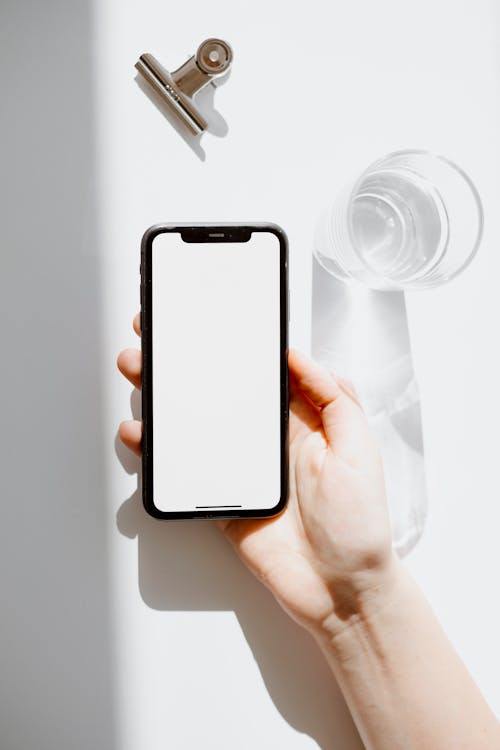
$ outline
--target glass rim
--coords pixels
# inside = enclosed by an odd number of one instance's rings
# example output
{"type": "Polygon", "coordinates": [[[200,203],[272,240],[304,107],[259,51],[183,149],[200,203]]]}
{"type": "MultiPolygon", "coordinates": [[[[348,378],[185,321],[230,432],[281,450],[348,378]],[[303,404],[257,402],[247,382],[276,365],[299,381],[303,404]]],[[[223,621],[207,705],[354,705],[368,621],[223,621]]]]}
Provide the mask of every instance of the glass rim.
{"type": "Polygon", "coordinates": [[[416,279],[401,283],[396,282],[388,276],[374,271],[366,262],[362,255],[358,255],[358,259],[372,275],[376,275],[380,281],[395,289],[415,289],[426,287],[439,286],[452,280],[466,269],[477,254],[483,236],[484,222],[484,213],[480,195],[474,183],[467,173],[457,163],[437,152],[424,149],[400,149],[389,153],[372,162],[362,171],[349,192],[348,199],[349,210],[347,220],[348,235],[353,247],[356,247],[352,225],[352,202],[361,182],[372,169],[385,162],[396,157],[411,155],[416,156],[427,156],[445,163],[462,178],[470,190],[476,207],[478,224],[476,237],[471,249],[465,260],[451,273],[435,282],[423,275],[420,280],[416,279]]]}

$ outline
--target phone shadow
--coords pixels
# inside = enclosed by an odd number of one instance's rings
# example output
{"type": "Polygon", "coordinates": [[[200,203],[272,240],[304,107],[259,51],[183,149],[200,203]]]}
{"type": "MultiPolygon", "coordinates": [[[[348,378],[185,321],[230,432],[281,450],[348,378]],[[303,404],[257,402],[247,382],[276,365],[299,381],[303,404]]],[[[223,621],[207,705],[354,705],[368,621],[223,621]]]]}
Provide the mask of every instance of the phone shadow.
{"type": "Polygon", "coordinates": [[[359,750],[363,747],[339,689],[313,639],[284,613],[272,596],[243,565],[217,527],[212,522],[198,521],[163,522],[149,516],[143,508],[140,487],[140,461],[126,452],[117,438],[116,452],[125,469],[138,475],[138,490],[120,506],[117,516],[117,525],[120,532],[131,539],[138,537],[138,584],[141,597],[147,606],[157,610],[182,611],[234,611],[257,663],[269,694],[280,714],[295,729],[312,737],[323,750],[331,750],[341,747],[345,750],[359,750]]]}

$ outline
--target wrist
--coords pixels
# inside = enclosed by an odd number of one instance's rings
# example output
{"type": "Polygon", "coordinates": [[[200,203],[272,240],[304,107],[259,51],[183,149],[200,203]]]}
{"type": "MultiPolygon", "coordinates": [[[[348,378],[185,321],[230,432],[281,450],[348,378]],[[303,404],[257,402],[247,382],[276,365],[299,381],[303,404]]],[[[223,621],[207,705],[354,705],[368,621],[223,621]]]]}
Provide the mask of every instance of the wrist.
{"type": "Polygon", "coordinates": [[[395,553],[391,554],[385,565],[375,569],[369,569],[329,583],[331,589],[333,606],[331,610],[322,620],[315,623],[310,629],[312,634],[320,645],[332,644],[343,635],[347,637],[368,627],[371,621],[387,608],[397,601],[404,587],[404,580],[407,575],[401,562],[395,553]]]}

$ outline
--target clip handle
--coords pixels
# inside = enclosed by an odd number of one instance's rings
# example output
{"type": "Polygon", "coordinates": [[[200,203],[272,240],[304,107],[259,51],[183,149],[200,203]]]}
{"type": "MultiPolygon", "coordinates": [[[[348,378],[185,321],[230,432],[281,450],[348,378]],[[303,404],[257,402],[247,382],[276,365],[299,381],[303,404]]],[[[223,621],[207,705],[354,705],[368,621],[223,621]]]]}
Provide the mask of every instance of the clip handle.
{"type": "Polygon", "coordinates": [[[212,80],[213,76],[208,74],[201,70],[196,62],[196,58],[194,55],[177,69],[170,74],[176,85],[188,96],[192,96],[212,80]]]}

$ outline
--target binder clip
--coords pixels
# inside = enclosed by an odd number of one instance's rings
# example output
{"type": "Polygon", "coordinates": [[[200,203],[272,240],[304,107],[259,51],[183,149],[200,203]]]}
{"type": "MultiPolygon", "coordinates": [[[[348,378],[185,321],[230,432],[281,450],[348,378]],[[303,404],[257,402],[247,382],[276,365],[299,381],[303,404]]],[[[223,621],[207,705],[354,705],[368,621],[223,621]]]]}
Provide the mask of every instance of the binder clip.
{"type": "Polygon", "coordinates": [[[229,44],[221,39],[209,38],[201,43],[195,55],[189,58],[182,66],[170,73],[162,66],[154,56],[148,53],[142,54],[135,65],[136,69],[171,108],[194,135],[198,135],[208,128],[208,124],[195,104],[193,100],[194,95],[209,83],[229,70],[232,62],[232,50],[229,44]]]}

